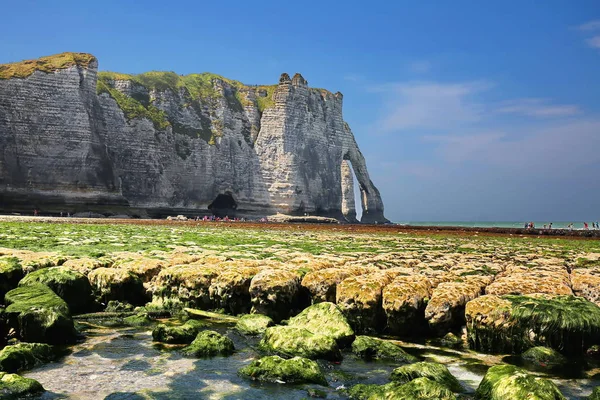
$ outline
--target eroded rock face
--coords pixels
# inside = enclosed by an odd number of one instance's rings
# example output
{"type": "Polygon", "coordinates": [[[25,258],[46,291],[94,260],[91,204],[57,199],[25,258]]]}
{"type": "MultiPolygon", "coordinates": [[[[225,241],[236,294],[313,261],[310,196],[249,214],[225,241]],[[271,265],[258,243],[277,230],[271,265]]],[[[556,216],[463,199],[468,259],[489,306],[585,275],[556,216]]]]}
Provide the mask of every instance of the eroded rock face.
{"type": "MultiPolygon", "coordinates": [[[[199,211],[236,215],[302,214],[307,213],[356,222],[351,167],[360,185],[364,222],[386,222],[380,194],[369,178],[365,161],[348,126],[342,118],[342,94],[308,87],[306,80],[298,73],[291,79],[285,73],[276,86],[249,86],[211,74],[180,75],[154,72],[136,76],[97,72],[97,60],[91,56],[76,57],[60,55],[72,60],[48,70],[15,75],[5,67],[0,76],[0,157],[0,192],[4,201],[0,205],[2,211],[28,211],[38,208],[48,211],[99,211],[117,213],[129,212],[162,215],[173,209],[191,213],[199,211]]],[[[9,70],[19,70],[17,62],[9,70]]]]}

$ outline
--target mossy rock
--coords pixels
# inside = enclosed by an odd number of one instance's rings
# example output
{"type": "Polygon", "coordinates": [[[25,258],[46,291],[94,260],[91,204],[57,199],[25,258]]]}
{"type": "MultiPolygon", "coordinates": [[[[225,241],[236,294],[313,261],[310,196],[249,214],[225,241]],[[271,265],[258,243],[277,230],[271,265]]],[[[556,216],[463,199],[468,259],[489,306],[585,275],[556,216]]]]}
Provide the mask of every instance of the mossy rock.
{"type": "Polygon", "coordinates": [[[91,287],[87,277],[80,273],[72,269],[64,267],[52,267],[45,268],[32,272],[26,276],[19,282],[19,286],[35,284],[43,284],[47,286],[66,302],[72,314],[84,313],[90,310],[92,304],[91,287]]]}
{"type": "Polygon", "coordinates": [[[390,380],[399,383],[407,383],[417,378],[424,377],[443,385],[454,392],[461,392],[464,390],[458,380],[453,376],[445,365],[433,362],[418,362],[411,364],[402,366],[395,369],[391,374],[390,380]]]}
{"type": "Polygon", "coordinates": [[[267,329],[263,338],[259,345],[263,351],[273,352],[288,357],[298,356],[313,359],[325,359],[335,361],[341,360],[342,356],[336,341],[331,337],[312,333],[306,329],[286,326],[275,326],[267,329]]]}
{"type": "Polygon", "coordinates": [[[219,355],[226,356],[233,354],[234,350],[234,344],[229,338],[211,330],[206,330],[199,333],[190,345],[183,349],[183,352],[188,355],[199,357],[211,357],[219,355]]]}
{"type": "Polygon", "coordinates": [[[456,395],[444,385],[424,377],[420,377],[413,380],[406,384],[402,384],[394,382],[383,385],[370,385],[362,384],[356,385],[349,389],[347,393],[351,399],[360,400],[395,400],[399,399],[422,400],[429,400],[433,399],[440,400],[456,400],[456,395]]]}
{"type": "Polygon", "coordinates": [[[547,347],[538,346],[529,349],[521,355],[521,358],[528,364],[536,368],[547,369],[562,367],[567,363],[567,358],[555,350],[547,347]]]}
{"type": "Polygon", "coordinates": [[[0,304],[3,303],[5,294],[9,291],[17,287],[19,281],[23,278],[24,274],[22,267],[18,258],[14,257],[4,257],[0,259],[0,304]]]}
{"type": "Polygon", "coordinates": [[[439,343],[444,346],[454,348],[460,348],[464,346],[463,340],[452,332],[448,332],[445,336],[440,339],[439,338],[439,343]]]}
{"type": "Polygon", "coordinates": [[[33,379],[22,377],[16,374],[12,374],[3,372],[0,372],[0,399],[21,399],[40,394],[44,392],[45,390],[39,382],[33,379]]]}
{"type": "Polygon", "coordinates": [[[591,345],[586,351],[586,356],[593,359],[600,359],[600,345],[591,345]]]}
{"type": "Polygon", "coordinates": [[[503,400],[507,399],[522,400],[530,399],[543,400],[564,400],[565,398],[555,384],[549,380],[544,378],[534,377],[522,369],[511,365],[498,365],[489,368],[478,388],[476,392],[477,398],[484,400],[503,400]]]}
{"type": "Polygon", "coordinates": [[[278,383],[282,382],[295,384],[304,383],[313,383],[326,386],[327,382],[324,375],[319,366],[315,361],[300,357],[296,357],[289,359],[284,359],[278,356],[267,356],[253,362],[249,365],[238,370],[240,375],[255,380],[267,382],[278,383]]]}
{"type": "Polygon", "coordinates": [[[154,328],[152,332],[153,340],[159,342],[173,344],[190,344],[196,337],[202,328],[206,327],[205,323],[195,320],[188,320],[185,324],[178,326],[168,326],[164,324],[160,324],[154,328]]]}
{"type": "Polygon", "coordinates": [[[598,386],[594,388],[591,394],[588,398],[588,400],[600,400],[600,386],[598,386]]]}
{"type": "Polygon", "coordinates": [[[129,312],[133,311],[135,307],[132,305],[126,302],[122,302],[117,300],[110,300],[107,304],[104,311],[107,312],[129,312]]]}
{"type": "Polygon", "coordinates": [[[47,344],[35,343],[18,343],[20,344],[5,346],[0,352],[0,371],[4,372],[13,373],[22,370],[30,369],[34,367],[51,361],[57,358],[57,353],[53,346],[47,344]]]}
{"type": "Polygon", "coordinates": [[[306,329],[312,333],[324,335],[333,338],[341,348],[348,345],[354,340],[354,332],[347,320],[338,307],[334,303],[328,302],[322,302],[308,307],[299,314],[288,321],[288,326],[306,329]]]}
{"type": "Polygon", "coordinates": [[[273,326],[274,324],[273,320],[269,317],[265,315],[257,314],[249,314],[241,317],[236,324],[235,329],[242,334],[249,335],[259,335],[264,334],[267,328],[273,326]]]}
{"type": "Polygon", "coordinates": [[[352,345],[352,352],[365,360],[372,360],[376,359],[387,360],[391,360],[410,363],[419,361],[417,358],[407,353],[400,346],[385,340],[380,339],[368,336],[357,336],[352,345]]]}
{"type": "Polygon", "coordinates": [[[279,322],[293,315],[294,310],[299,309],[299,304],[301,289],[299,276],[295,273],[287,270],[265,269],[252,278],[249,289],[252,306],[252,313],[257,313],[267,315],[272,318],[275,322],[279,322]]]}
{"type": "Polygon", "coordinates": [[[31,284],[33,285],[20,286],[8,292],[5,297],[7,305],[6,311],[10,326],[15,329],[19,338],[23,341],[37,343],[61,344],[74,343],[76,333],[67,304],[48,287],[40,284],[31,284]]]}
{"type": "Polygon", "coordinates": [[[573,296],[550,296],[546,295],[524,296],[508,295],[504,296],[486,295],[468,302],[465,311],[469,344],[472,349],[482,352],[519,354],[532,347],[545,346],[559,351],[568,357],[582,356],[585,349],[595,344],[600,344],[600,307],[582,298],[573,296]]]}
{"type": "Polygon", "coordinates": [[[146,301],[146,295],[142,280],[139,277],[129,270],[117,268],[98,268],[88,273],[88,278],[94,293],[100,301],[106,304],[112,300],[116,300],[129,303],[135,305],[143,305],[146,301]]]}
{"type": "Polygon", "coordinates": [[[152,325],[155,322],[150,318],[149,318],[148,314],[144,312],[140,312],[140,313],[123,318],[123,324],[134,327],[139,327],[152,325]]]}

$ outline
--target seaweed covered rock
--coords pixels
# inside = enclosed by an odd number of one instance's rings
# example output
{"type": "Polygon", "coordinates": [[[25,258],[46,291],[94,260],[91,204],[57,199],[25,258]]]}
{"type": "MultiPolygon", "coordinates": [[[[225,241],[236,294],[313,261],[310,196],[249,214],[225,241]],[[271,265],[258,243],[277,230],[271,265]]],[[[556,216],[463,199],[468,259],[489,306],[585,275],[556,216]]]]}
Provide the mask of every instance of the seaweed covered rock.
{"type": "Polygon", "coordinates": [[[572,288],[575,295],[582,297],[600,306],[600,266],[584,268],[577,268],[572,270],[570,276],[572,288]]]}
{"type": "Polygon", "coordinates": [[[235,329],[239,332],[246,335],[259,335],[264,334],[267,328],[273,326],[274,324],[273,320],[269,317],[264,315],[258,314],[249,314],[241,317],[236,324],[235,329]]]}
{"type": "Polygon", "coordinates": [[[185,354],[197,357],[213,357],[218,355],[225,356],[233,354],[234,350],[234,344],[229,338],[211,330],[206,330],[199,333],[191,344],[182,350],[185,354]]]}
{"type": "Polygon", "coordinates": [[[294,310],[299,308],[300,289],[301,289],[299,276],[295,273],[290,271],[273,269],[267,269],[260,272],[252,279],[249,290],[252,304],[252,312],[267,315],[277,322],[287,318],[292,315],[294,310]]]}
{"type": "Polygon", "coordinates": [[[498,365],[489,368],[478,388],[476,392],[477,398],[483,400],[503,400],[507,399],[522,400],[530,399],[549,400],[564,400],[565,398],[555,384],[548,379],[536,377],[519,368],[512,365],[498,365]]]}
{"type": "Polygon", "coordinates": [[[462,392],[463,388],[457,379],[453,376],[445,365],[433,362],[419,362],[411,364],[404,365],[397,368],[392,371],[390,379],[395,382],[400,383],[407,383],[417,378],[424,377],[443,385],[454,392],[462,392]]]}
{"type": "Polygon", "coordinates": [[[537,369],[550,369],[562,367],[567,363],[567,359],[562,354],[551,348],[540,346],[536,346],[525,351],[521,356],[525,363],[537,369]]]}
{"type": "Polygon", "coordinates": [[[34,284],[42,284],[47,286],[66,302],[72,314],[76,314],[89,311],[90,307],[92,306],[91,287],[87,277],[80,273],[72,269],[60,266],[61,267],[52,267],[40,269],[29,274],[22,279],[19,283],[20,286],[34,284]]]}
{"type": "Polygon", "coordinates": [[[588,400],[600,400],[600,386],[598,386],[594,388],[591,394],[588,398],[588,400]]]}
{"type": "Polygon", "coordinates": [[[307,308],[297,315],[289,320],[288,326],[300,328],[304,328],[314,334],[324,335],[333,338],[341,348],[348,345],[354,340],[354,332],[338,307],[334,303],[326,302],[321,302],[313,305],[307,308]]]}
{"type": "Polygon", "coordinates": [[[115,268],[98,268],[88,273],[88,278],[93,290],[94,294],[105,304],[112,300],[116,300],[130,303],[134,305],[143,305],[146,300],[145,290],[142,282],[138,276],[131,272],[125,269],[115,268]]]}
{"type": "Polygon", "coordinates": [[[244,313],[250,312],[251,306],[250,295],[249,290],[252,278],[259,272],[259,268],[255,267],[239,267],[225,270],[212,280],[209,289],[209,295],[214,306],[234,315],[244,313]]]}
{"type": "Polygon", "coordinates": [[[178,326],[169,326],[162,324],[157,325],[152,332],[153,339],[154,341],[172,344],[190,344],[196,337],[201,329],[207,326],[205,323],[195,320],[188,320],[185,324],[178,326]]]}
{"type": "Polygon", "coordinates": [[[113,265],[114,261],[107,257],[95,258],[85,257],[80,258],[73,258],[66,261],[61,265],[64,267],[69,268],[77,271],[87,276],[91,271],[98,268],[109,267],[113,265]]]}
{"type": "Polygon", "coordinates": [[[162,269],[168,265],[166,261],[158,259],[143,257],[135,257],[137,258],[118,261],[112,266],[114,267],[127,270],[133,273],[137,276],[144,282],[148,282],[158,274],[162,269]]]}
{"type": "Polygon", "coordinates": [[[139,313],[132,315],[123,318],[123,324],[129,326],[136,327],[149,326],[155,322],[150,318],[146,312],[139,312],[139,313]]]}
{"type": "Polygon", "coordinates": [[[8,400],[13,399],[21,399],[40,394],[44,392],[45,390],[39,382],[33,379],[22,377],[16,374],[12,374],[3,372],[0,372],[0,399],[4,399],[8,400]]]}
{"type": "Polygon", "coordinates": [[[326,302],[336,302],[336,291],[337,285],[347,278],[354,275],[351,270],[340,268],[327,268],[321,270],[313,271],[306,274],[302,280],[301,285],[309,291],[313,303],[326,302]]]}
{"type": "Polygon", "coordinates": [[[424,377],[420,377],[413,380],[405,384],[401,384],[393,382],[383,385],[375,385],[359,384],[354,386],[348,390],[348,394],[351,399],[358,400],[394,400],[398,399],[423,400],[429,400],[433,399],[440,400],[456,400],[456,396],[453,392],[443,385],[424,377]]]}
{"type": "Polygon", "coordinates": [[[275,326],[267,329],[263,338],[260,344],[260,348],[265,351],[274,352],[289,357],[298,356],[313,359],[325,359],[335,361],[341,360],[342,356],[336,341],[332,337],[312,333],[306,329],[286,326],[275,326]]]}
{"type": "Polygon", "coordinates": [[[386,316],[386,331],[392,334],[401,335],[413,335],[418,334],[423,331],[426,326],[425,317],[424,313],[432,291],[431,285],[428,278],[417,275],[415,276],[404,276],[398,277],[391,283],[384,288],[382,296],[382,304],[383,310],[386,316]]]}
{"type": "Polygon", "coordinates": [[[47,344],[35,343],[18,343],[20,344],[11,345],[4,347],[0,352],[0,371],[12,373],[22,370],[30,369],[34,367],[51,361],[57,358],[57,352],[53,347],[47,344]]]}
{"type": "Polygon", "coordinates": [[[6,302],[8,306],[5,311],[8,317],[9,325],[16,330],[18,336],[22,341],[31,342],[57,344],[74,343],[76,333],[67,304],[48,287],[40,284],[31,284],[33,285],[20,286],[8,292],[5,297],[6,302]]]}
{"type": "Polygon", "coordinates": [[[267,356],[253,362],[249,365],[240,369],[238,373],[242,376],[247,377],[253,380],[276,383],[290,383],[294,384],[305,383],[313,383],[326,386],[327,382],[324,375],[316,361],[305,358],[297,357],[289,359],[284,359],[278,356],[267,356]]]}
{"type": "Polygon", "coordinates": [[[15,257],[2,257],[0,260],[0,304],[3,303],[5,294],[12,289],[16,288],[19,282],[23,277],[24,273],[20,263],[19,259],[15,257]]]}
{"type": "Polygon", "coordinates": [[[555,295],[572,295],[571,284],[568,271],[564,265],[557,265],[535,264],[532,266],[511,266],[504,271],[497,275],[493,283],[486,287],[485,292],[486,294],[502,296],[503,295],[526,295],[540,293],[555,295]]]}
{"type": "Polygon", "coordinates": [[[212,265],[190,264],[188,265],[178,265],[169,267],[162,269],[156,277],[150,284],[150,290],[152,293],[152,302],[163,306],[167,308],[177,308],[182,306],[203,309],[210,309],[213,305],[209,290],[212,282],[220,273],[221,269],[212,265]]]}
{"type": "Polygon", "coordinates": [[[567,356],[580,356],[589,347],[600,342],[600,307],[582,298],[571,296],[550,296],[546,295],[528,296],[509,295],[500,297],[492,295],[485,295],[467,303],[466,313],[468,339],[470,347],[479,351],[497,353],[501,352],[518,354],[532,347],[543,346],[552,348],[567,356]]]}
{"type": "Polygon", "coordinates": [[[366,360],[380,359],[385,360],[390,360],[409,363],[418,362],[417,358],[409,354],[405,351],[400,346],[388,341],[377,338],[366,336],[357,336],[352,345],[352,352],[358,356],[366,360]]]}

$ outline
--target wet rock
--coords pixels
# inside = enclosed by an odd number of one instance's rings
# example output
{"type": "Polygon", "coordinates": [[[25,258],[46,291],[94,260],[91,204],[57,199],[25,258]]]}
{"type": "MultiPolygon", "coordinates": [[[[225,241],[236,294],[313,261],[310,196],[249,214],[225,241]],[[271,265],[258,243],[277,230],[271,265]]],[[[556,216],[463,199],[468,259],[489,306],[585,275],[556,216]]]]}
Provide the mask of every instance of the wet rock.
{"type": "Polygon", "coordinates": [[[390,360],[410,363],[419,361],[417,358],[407,353],[399,346],[389,341],[367,336],[357,336],[352,345],[352,352],[358,356],[366,360],[374,360],[378,359],[385,360],[390,360]]]}
{"type": "Polygon", "coordinates": [[[239,332],[246,335],[259,335],[264,334],[267,328],[273,326],[274,324],[273,320],[269,317],[264,315],[258,314],[249,314],[241,317],[236,324],[235,329],[239,332]]]}
{"type": "Polygon", "coordinates": [[[287,318],[291,315],[293,315],[293,311],[299,307],[298,301],[300,296],[300,280],[298,275],[292,272],[284,270],[267,269],[260,272],[252,279],[249,290],[252,304],[252,312],[267,315],[277,322],[287,318]]]}
{"type": "Polygon", "coordinates": [[[204,309],[210,309],[213,305],[210,296],[209,289],[213,280],[219,275],[221,269],[215,266],[209,265],[190,264],[168,267],[162,270],[150,284],[150,290],[152,294],[153,303],[162,305],[167,308],[176,308],[182,306],[204,309]]]}
{"type": "Polygon", "coordinates": [[[206,331],[201,331],[190,345],[182,350],[185,354],[197,357],[213,357],[218,355],[225,356],[233,354],[234,350],[234,344],[229,338],[211,330],[204,330],[206,331]]]}
{"type": "Polygon", "coordinates": [[[10,326],[15,329],[17,335],[22,341],[55,344],[73,343],[75,336],[75,329],[66,303],[45,285],[37,284],[18,287],[8,292],[5,297],[7,305],[6,311],[10,326]]]}
{"type": "Polygon", "coordinates": [[[5,346],[0,352],[0,371],[5,372],[12,373],[32,368],[51,361],[57,358],[57,353],[53,347],[47,344],[35,343],[18,343],[20,344],[5,346]]]}
{"type": "Polygon", "coordinates": [[[521,356],[524,361],[535,369],[552,369],[562,367],[567,363],[567,358],[555,350],[547,347],[537,346],[526,350],[521,356]]]}
{"type": "Polygon", "coordinates": [[[350,398],[358,400],[394,400],[399,399],[422,400],[429,400],[433,399],[440,400],[456,400],[456,395],[446,387],[425,377],[421,377],[413,380],[405,384],[400,384],[392,382],[385,385],[371,385],[361,384],[353,386],[348,392],[350,398]]]}
{"type": "Polygon", "coordinates": [[[565,398],[554,383],[547,379],[536,377],[517,367],[510,365],[497,365],[488,369],[476,392],[477,398],[485,400],[523,399],[556,400],[564,400],[565,398]]]}
{"type": "Polygon", "coordinates": [[[144,312],[140,312],[140,313],[123,318],[123,324],[128,326],[137,327],[148,326],[153,324],[155,322],[150,318],[149,318],[148,314],[144,312]]]}
{"type": "Polygon", "coordinates": [[[142,282],[138,276],[131,272],[124,269],[116,268],[98,268],[88,273],[88,278],[93,290],[94,294],[105,304],[112,300],[116,300],[130,303],[134,305],[142,305],[146,302],[145,290],[142,282]]]}
{"type": "Polygon", "coordinates": [[[447,347],[456,348],[463,347],[465,344],[461,338],[454,334],[450,332],[443,337],[439,340],[440,344],[447,347]]]}
{"type": "Polygon", "coordinates": [[[594,388],[591,394],[588,398],[588,400],[600,400],[600,386],[598,386],[594,388]]]}
{"type": "Polygon", "coordinates": [[[226,270],[221,273],[214,279],[213,279],[209,288],[209,294],[214,306],[234,315],[250,312],[251,306],[250,295],[249,291],[252,278],[259,272],[259,268],[253,267],[240,267],[238,268],[231,268],[226,270]]]}
{"type": "Polygon", "coordinates": [[[318,334],[314,334],[305,329],[286,326],[275,326],[267,329],[263,338],[260,343],[260,348],[265,351],[277,353],[284,356],[291,357],[298,356],[313,359],[324,359],[337,361],[342,359],[341,353],[335,340],[330,337],[318,334]]]}
{"type": "Polygon", "coordinates": [[[40,383],[33,379],[22,377],[16,374],[12,374],[3,372],[0,372],[0,398],[8,400],[13,399],[21,399],[40,394],[46,391],[40,383]]]}
{"type": "Polygon", "coordinates": [[[47,286],[66,302],[72,314],[83,313],[89,311],[92,306],[91,287],[87,277],[76,271],[62,266],[60,267],[53,267],[41,269],[30,273],[19,282],[19,286],[35,284],[42,284],[47,286]]]}
{"type": "Polygon", "coordinates": [[[324,375],[319,366],[316,362],[306,358],[296,357],[287,360],[277,356],[267,356],[253,362],[249,365],[238,370],[240,375],[255,380],[274,383],[289,383],[293,384],[308,383],[312,383],[327,386],[327,382],[324,375]]]}
{"type": "Polygon", "coordinates": [[[0,260],[0,304],[4,303],[4,297],[6,293],[12,289],[16,288],[19,282],[23,277],[24,273],[20,263],[19,259],[15,257],[2,257],[0,260]]]}
{"type": "Polygon", "coordinates": [[[573,295],[570,285],[569,274],[564,266],[546,265],[537,265],[532,267],[518,266],[510,267],[496,276],[495,281],[485,288],[486,294],[505,295],[505,294],[524,295],[539,293],[558,295],[573,295]]]}
{"type": "Polygon", "coordinates": [[[185,324],[178,326],[168,326],[164,324],[160,324],[153,329],[152,336],[154,341],[172,344],[190,344],[196,337],[201,329],[206,327],[205,323],[195,320],[188,320],[185,324]]]}
{"type": "Polygon", "coordinates": [[[62,266],[68,268],[75,270],[87,276],[91,271],[98,268],[109,267],[113,266],[113,260],[109,258],[94,258],[85,257],[81,258],[76,258],[67,260],[62,266]]]}
{"type": "Polygon", "coordinates": [[[354,275],[351,270],[340,268],[328,268],[321,270],[310,272],[303,277],[301,285],[310,292],[312,301],[313,303],[326,302],[336,302],[336,291],[337,285],[347,278],[354,275]]]}
{"type": "Polygon", "coordinates": [[[600,342],[600,307],[582,298],[571,296],[551,296],[542,294],[535,296],[516,296],[512,295],[502,296],[485,295],[469,302],[466,307],[467,330],[469,344],[472,349],[485,352],[518,354],[532,347],[543,346],[552,348],[569,357],[581,356],[585,349],[600,342]]]}
{"type": "Polygon", "coordinates": [[[465,322],[464,311],[466,303],[481,295],[484,284],[482,281],[473,279],[464,279],[463,281],[457,282],[448,282],[440,283],[434,290],[425,310],[425,318],[428,322],[431,329],[435,332],[441,335],[449,331],[459,329],[465,322]]]}
{"type": "Polygon", "coordinates": [[[350,344],[354,339],[354,332],[338,307],[334,303],[328,302],[324,302],[315,304],[307,308],[297,315],[289,320],[288,326],[293,327],[302,328],[307,330],[314,334],[319,334],[334,338],[340,347],[344,347],[350,344]]]}
{"type": "Polygon", "coordinates": [[[133,273],[141,279],[144,283],[148,282],[157,275],[162,269],[168,265],[168,261],[144,257],[140,257],[132,260],[123,260],[118,262],[113,265],[114,268],[119,268],[127,270],[133,273]]]}
{"type": "Polygon", "coordinates": [[[600,267],[592,267],[588,268],[574,269],[571,273],[571,284],[575,295],[582,297],[600,306],[600,267]]]}
{"type": "Polygon", "coordinates": [[[121,302],[117,300],[110,300],[107,304],[105,310],[103,311],[108,312],[129,312],[133,311],[135,307],[134,306],[130,304],[125,302],[121,302]]]}
{"type": "Polygon", "coordinates": [[[384,288],[382,296],[382,306],[385,313],[387,322],[386,327],[386,331],[392,334],[399,335],[416,335],[423,331],[426,326],[424,313],[426,305],[430,298],[432,289],[429,280],[425,277],[416,275],[414,276],[402,276],[397,278],[384,288]]]}
{"type": "Polygon", "coordinates": [[[419,362],[401,366],[392,371],[390,379],[395,382],[403,384],[418,378],[425,377],[442,385],[454,392],[462,392],[464,389],[456,378],[451,374],[446,366],[435,362],[419,362]]]}

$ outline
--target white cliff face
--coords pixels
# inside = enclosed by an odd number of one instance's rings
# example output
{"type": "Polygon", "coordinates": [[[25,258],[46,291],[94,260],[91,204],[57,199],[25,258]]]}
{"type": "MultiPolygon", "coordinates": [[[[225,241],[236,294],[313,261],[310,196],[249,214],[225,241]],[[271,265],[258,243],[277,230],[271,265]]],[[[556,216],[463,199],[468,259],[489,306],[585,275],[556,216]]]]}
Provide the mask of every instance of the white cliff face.
{"type": "Polygon", "coordinates": [[[75,65],[49,73],[37,71],[25,78],[0,79],[0,194],[4,193],[0,208],[6,211],[20,211],[25,207],[57,209],[66,206],[111,210],[116,204],[158,215],[175,209],[201,213],[210,207],[212,211],[240,215],[268,215],[278,212],[294,214],[317,214],[355,221],[351,167],[358,179],[363,201],[363,222],[385,222],[380,194],[369,179],[364,159],[342,115],[342,94],[309,88],[303,77],[298,74],[291,80],[285,73],[276,87],[252,87],[217,77],[209,79],[207,86],[188,86],[186,78],[166,73],[164,77],[177,83],[165,86],[126,76],[105,77],[97,86],[97,66],[94,62],[86,66],[75,65]],[[86,201],[71,201],[84,196],[86,201]]]}

